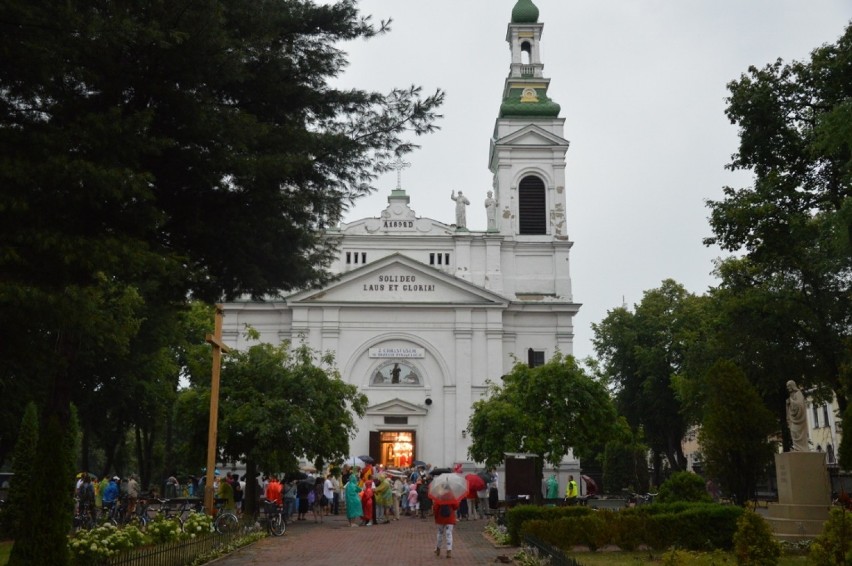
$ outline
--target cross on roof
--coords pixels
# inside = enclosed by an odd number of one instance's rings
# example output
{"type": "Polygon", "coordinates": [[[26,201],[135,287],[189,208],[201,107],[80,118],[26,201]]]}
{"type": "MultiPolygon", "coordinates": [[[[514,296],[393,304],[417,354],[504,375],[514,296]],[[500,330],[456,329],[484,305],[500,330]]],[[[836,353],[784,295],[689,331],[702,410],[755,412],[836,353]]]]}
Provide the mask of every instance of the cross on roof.
{"type": "Polygon", "coordinates": [[[411,163],[405,162],[400,156],[396,160],[390,163],[390,168],[397,171],[397,184],[396,189],[401,191],[401,174],[402,170],[411,166],[411,163]]]}

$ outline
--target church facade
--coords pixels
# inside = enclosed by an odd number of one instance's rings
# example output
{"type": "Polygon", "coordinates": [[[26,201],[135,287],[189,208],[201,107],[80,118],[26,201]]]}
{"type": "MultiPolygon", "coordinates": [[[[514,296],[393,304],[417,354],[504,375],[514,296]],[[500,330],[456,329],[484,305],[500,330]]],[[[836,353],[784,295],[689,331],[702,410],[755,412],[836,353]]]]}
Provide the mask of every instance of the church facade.
{"type": "MultiPolygon", "coordinates": [[[[490,145],[489,163],[493,176],[492,190],[472,195],[453,194],[457,212],[454,224],[418,216],[400,182],[376,216],[341,224],[329,235],[339,239],[339,256],[330,268],[338,278],[322,289],[307,290],[266,302],[233,302],[225,304],[224,339],[232,347],[249,347],[240,332],[250,324],[266,342],[304,341],[316,350],[333,352],[343,379],[357,386],[369,399],[369,408],[351,444],[351,454],[368,454],[384,465],[405,466],[419,460],[444,467],[460,462],[473,469],[466,452],[470,442],[466,430],[472,404],[486,391],[486,380],[498,381],[518,361],[540,365],[557,351],[572,354],[573,320],[580,307],[571,294],[570,255],[572,244],[566,231],[565,155],[569,144],[564,138],[560,107],[548,97],[549,79],[544,76],[539,47],[543,26],[538,20],[539,12],[530,0],[519,0],[513,10],[506,37],[511,53],[510,70],[490,145]],[[488,223],[478,231],[466,225],[465,211],[470,199],[486,207],[488,223]]],[[[570,458],[559,471],[579,473],[579,464],[570,458]]]]}

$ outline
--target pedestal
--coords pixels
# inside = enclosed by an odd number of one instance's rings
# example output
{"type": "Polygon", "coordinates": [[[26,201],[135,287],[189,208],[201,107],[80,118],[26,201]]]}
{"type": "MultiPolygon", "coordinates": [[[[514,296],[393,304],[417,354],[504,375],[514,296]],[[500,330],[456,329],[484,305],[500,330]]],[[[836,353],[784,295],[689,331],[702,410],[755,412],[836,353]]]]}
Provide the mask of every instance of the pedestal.
{"type": "Polygon", "coordinates": [[[822,530],[824,522],[828,519],[831,502],[831,492],[829,475],[825,462],[825,454],[820,452],[788,452],[775,455],[779,502],[768,507],[766,518],[778,539],[795,540],[814,539],[822,530]]]}

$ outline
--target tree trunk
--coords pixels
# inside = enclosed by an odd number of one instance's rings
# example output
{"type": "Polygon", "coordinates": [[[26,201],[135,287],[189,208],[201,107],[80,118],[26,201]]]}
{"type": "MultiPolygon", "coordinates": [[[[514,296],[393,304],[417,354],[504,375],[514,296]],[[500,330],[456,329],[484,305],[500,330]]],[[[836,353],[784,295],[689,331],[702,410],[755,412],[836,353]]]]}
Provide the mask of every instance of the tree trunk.
{"type": "Polygon", "coordinates": [[[81,462],[81,471],[91,472],[90,455],[91,431],[87,421],[83,420],[82,432],[80,464],[81,462]]]}
{"type": "Polygon", "coordinates": [[[244,513],[248,516],[254,516],[258,510],[258,501],[263,494],[258,493],[258,488],[256,476],[257,472],[257,466],[254,460],[250,459],[246,459],[246,483],[243,498],[243,505],[244,513]]]}

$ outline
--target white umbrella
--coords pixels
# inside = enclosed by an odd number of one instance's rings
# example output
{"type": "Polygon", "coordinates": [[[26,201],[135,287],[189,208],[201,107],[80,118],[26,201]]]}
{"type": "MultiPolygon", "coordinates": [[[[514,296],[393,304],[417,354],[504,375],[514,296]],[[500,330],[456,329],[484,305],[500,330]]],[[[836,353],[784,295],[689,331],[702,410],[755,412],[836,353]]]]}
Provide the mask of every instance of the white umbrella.
{"type": "Polygon", "coordinates": [[[430,484],[428,494],[431,499],[439,503],[453,503],[465,498],[468,491],[468,483],[463,475],[455,473],[445,473],[433,479],[430,484]]]}

